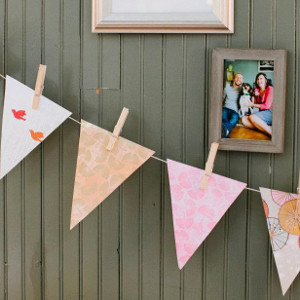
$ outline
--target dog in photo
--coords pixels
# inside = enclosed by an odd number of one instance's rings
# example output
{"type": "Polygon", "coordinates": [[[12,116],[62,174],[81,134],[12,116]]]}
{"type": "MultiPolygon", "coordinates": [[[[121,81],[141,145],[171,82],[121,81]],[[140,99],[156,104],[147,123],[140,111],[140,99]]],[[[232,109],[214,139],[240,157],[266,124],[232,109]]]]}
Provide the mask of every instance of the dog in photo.
{"type": "Polygon", "coordinates": [[[252,98],[253,96],[253,90],[249,83],[244,83],[242,86],[242,93],[239,99],[239,114],[240,118],[244,116],[245,116],[249,115],[253,113],[253,108],[248,106],[249,104],[253,104],[252,98]]]}

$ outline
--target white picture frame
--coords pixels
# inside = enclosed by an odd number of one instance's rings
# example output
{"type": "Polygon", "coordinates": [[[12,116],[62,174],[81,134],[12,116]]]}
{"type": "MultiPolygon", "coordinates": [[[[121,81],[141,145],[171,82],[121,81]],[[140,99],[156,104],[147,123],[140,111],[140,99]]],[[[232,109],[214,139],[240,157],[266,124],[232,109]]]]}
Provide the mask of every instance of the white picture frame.
{"type": "Polygon", "coordinates": [[[234,33],[234,0],[121,0],[92,0],[92,32],[97,33],[234,33]]]}

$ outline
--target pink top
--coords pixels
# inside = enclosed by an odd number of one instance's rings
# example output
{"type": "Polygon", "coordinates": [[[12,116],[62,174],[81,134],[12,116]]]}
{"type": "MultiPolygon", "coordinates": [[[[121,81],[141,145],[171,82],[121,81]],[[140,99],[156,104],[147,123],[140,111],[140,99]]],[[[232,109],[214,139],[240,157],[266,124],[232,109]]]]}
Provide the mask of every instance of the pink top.
{"type": "MultiPolygon", "coordinates": [[[[258,104],[260,104],[260,110],[265,110],[274,108],[273,107],[273,88],[272,86],[268,86],[265,91],[263,95],[255,97],[255,102],[258,104]]],[[[259,94],[260,93],[260,89],[259,88],[255,88],[255,92],[256,90],[259,94]]]]}

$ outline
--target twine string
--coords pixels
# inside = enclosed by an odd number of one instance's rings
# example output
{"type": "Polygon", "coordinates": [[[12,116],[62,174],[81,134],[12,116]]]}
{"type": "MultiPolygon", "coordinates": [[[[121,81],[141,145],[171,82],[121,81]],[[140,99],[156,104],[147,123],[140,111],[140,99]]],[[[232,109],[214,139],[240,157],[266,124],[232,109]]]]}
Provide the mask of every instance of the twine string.
{"type": "MultiPolygon", "coordinates": [[[[157,157],[153,155],[152,154],[151,158],[155,159],[164,163],[167,164],[167,161],[157,157]]],[[[245,188],[245,189],[259,193],[261,192],[258,190],[246,187],[245,188]]],[[[69,119],[81,125],[81,122],[80,122],[75,119],[71,117],[69,117],[69,119]]]]}
{"type": "Polygon", "coordinates": [[[245,189],[259,193],[261,192],[258,190],[246,187],[245,188],[245,189]]]}
{"type": "MultiPolygon", "coordinates": [[[[167,161],[157,157],[153,155],[152,158],[162,162],[166,164],[167,164],[167,161]]],[[[75,122],[80,125],[81,125],[81,122],[71,117],[67,117],[71,120],[75,122]]],[[[246,187],[245,188],[245,189],[255,192],[260,193],[260,191],[258,190],[246,187]]],[[[6,77],[1,74],[0,73],[0,77],[2,77],[5,81],[6,79],[6,77]]],[[[300,199],[298,199],[297,204],[297,209],[298,207],[298,203],[300,199]]],[[[296,189],[299,190],[299,187],[296,189]]]]}
{"type": "Polygon", "coordinates": [[[152,154],[152,158],[153,158],[166,164],[167,164],[167,161],[164,160],[160,158],[156,157],[153,155],[152,154]]]}
{"type": "Polygon", "coordinates": [[[81,125],[81,122],[80,122],[75,119],[71,117],[68,117],[69,119],[81,125]]]}

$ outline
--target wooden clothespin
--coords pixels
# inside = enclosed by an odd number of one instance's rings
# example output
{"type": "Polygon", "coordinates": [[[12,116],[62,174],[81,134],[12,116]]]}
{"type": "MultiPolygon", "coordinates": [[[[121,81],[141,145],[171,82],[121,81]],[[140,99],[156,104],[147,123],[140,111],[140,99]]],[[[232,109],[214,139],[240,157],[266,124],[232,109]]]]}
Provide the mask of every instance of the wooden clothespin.
{"type": "Polygon", "coordinates": [[[123,109],[120,116],[118,121],[115,127],[109,142],[106,148],[106,150],[110,150],[109,151],[113,150],[115,144],[121,132],[125,122],[129,113],[129,111],[127,108],[123,108],[123,109]]]}
{"type": "Polygon", "coordinates": [[[40,64],[38,72],[37,77],[35,88],[35,93],[33,98],[32,109],[37,109],[39,104],[41,94],[42,94],[44,87],[44,83],[46,72],[46,65],[44,65],[40,64]]]}
{"type": "Polygon", "coordinates": [[[220,144],[215,142],[211,144],[211,147],[208,159],[205,166],[205,173],[201,180],[200,184],[200,188],[202,189],[206,189],[207,187],[208,181],[211,174],[213,170],[214,164],[215,159],[219,145],[220,144]]]}

